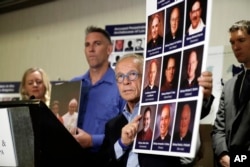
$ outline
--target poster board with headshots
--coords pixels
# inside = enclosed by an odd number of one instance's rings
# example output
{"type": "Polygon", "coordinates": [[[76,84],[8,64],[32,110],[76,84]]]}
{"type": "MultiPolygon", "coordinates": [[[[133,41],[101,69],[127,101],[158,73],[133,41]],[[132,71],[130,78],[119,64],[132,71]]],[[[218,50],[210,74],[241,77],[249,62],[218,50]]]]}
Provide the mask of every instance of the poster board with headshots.
{"type": "Polygon", "coordinates": [[[139,127],[139,131],[133,145],[133,151],[139,153],[143,153],[164,155],[184,157],[194,157],[195,153],[197,139],[203,98],[202,89],[198,84],[197,79],[201,74],[201,72],[206,70],[206,63],[208,51],[212,1],[204,0],[200,1],[196,0],[146,0],[146,30],[145,49],[144,70],[140,106],[139,112],[143,117],[140,122],[139,127]],[[146,118],[150,115],[150,119],[146,118]],[[147,115],[146,113],[152,113],[147,115]]]}
{"type": "Polygon", "coordinates": [[[110,34],[113,46],[113,50],[109,58],[110,66],[115,69],[116,62],[124,55],[130,53],[135,53],[143,56],[145,49],[145,34],[146,28],[145,23],[134,23],[132,24],[126,24],[110,25],[106,25],[105,30],[110,34]]]}

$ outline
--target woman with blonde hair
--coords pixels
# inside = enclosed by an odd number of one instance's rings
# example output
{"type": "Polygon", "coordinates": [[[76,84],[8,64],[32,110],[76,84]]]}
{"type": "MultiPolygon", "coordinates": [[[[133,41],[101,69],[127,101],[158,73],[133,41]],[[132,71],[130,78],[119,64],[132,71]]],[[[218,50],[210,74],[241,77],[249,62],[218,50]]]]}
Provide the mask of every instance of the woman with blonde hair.
{"type": "Polygon", "coordinates": [[[24,72],[20,86],[20,90],[19,91],[21,95],[21,99],[23,100],[27,100],[32,98],[36,99],[40,99],[42,101],[48,106],[50,101],[51,88],[51,84],[47,75],[43,69],[37,67],[33,67],[28,69],[24,72]]]}

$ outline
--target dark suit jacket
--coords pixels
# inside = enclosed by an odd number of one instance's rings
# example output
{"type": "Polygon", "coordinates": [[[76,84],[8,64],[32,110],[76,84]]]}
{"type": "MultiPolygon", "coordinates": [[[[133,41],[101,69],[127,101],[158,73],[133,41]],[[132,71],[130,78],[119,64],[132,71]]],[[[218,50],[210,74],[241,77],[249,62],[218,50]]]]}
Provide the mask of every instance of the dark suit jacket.
{"type": "Polygon", "coordinates": [[[231,79],[226,82],[223,88],[221,96],[219,105],[219,109],[216,116],[212,133],[212,142],[215,155],[217,158],[223,153],[228,152],[226,153],[241,151],[250,151],[250,128],[249,124],[250,120],[250,103],[249,99],[250,97],[248,93],[248,97],[244,103],[245,104],[239,105],[239,92],[242,79],[243,75],[243,71],[241,74],[235,76],[231,79]]]}
{"type": "Polygon", "coordinates": [[[161,139],[161,136],[157,137],[154,141],[155,142],[165,142],[169,143],[171,138],[170,134],[168,132],[167,135],[163,138],[165,139],[161,139]]]}
{"type": "Polygon", "coordinates": [[[120,137],[121,135],[121,130],[128,122],[124,115],[122,113],[115,117],[106,123],[105,130],[105,136],[100,152],[100,158],[102,161],[103,167],[126,167],[127,163],[128,156],[129,152],[132,148],[131,146],[126,152],[120,159],[116,159],[115,151],[114,149],[114,145],[120,137]]]}
{"type": "Polygon", "coordinates": [[[181,31],[178,30],[176,34],[175,38],[173,37],[171,31],[168,32],[165,37],[165,43],[169,43],[174,42],[178,40],[182,39],[182,35],[181,31]]]}
{"type": "Polygon", "coordinates": [[[154,85],[151,90],[150,86],[146,86],[144,89],[144,92],[153,91],[158,91],[158,87],[154,85]]]}
{"type": "Polygon", "coordinates": [[[133,51],[135,49],[132,47],[129,47],[125,48],[125,51],[133,51]]]}
{"type": "Polygon", "coordinates": [[[147,45],[147,49],[152,49],[158,47],[162,47],[163,45],[163,37],[159,36],[158,36],[156,40],[154,42],[153,39],[150,40],[147,45]]]}
{"type": "Polygon", "coordinates": [[[198,87],[199,85],[197,79],[197,77],[195,77],[191,83],[190,85],[187,79],[185,79],[181,84],[181,89],[187,89],[193,87],[198,87]]]}
{"type": "Polygon", "coordinates": [[[175,91],[176,91],[177,87],[177,83],[175,81],[171,83],[169,83],[167,82],[162,85],[160,91],[160,92],[175,91]]]}
{"type": "Polygon", "coordinates": [[[173,142],[180,143],[190,143],[192,138],[192,134],[189,130],[184,138],[182,138],[182,141],[179,136],[179,132],[176,132],[173,137],[173,142]]]}
{"type": "Polygon", "coordinates": [[[135,46],[135,51],[140,51],[144,50],[144,48],[140,46],[136,47],[135,46]]]}

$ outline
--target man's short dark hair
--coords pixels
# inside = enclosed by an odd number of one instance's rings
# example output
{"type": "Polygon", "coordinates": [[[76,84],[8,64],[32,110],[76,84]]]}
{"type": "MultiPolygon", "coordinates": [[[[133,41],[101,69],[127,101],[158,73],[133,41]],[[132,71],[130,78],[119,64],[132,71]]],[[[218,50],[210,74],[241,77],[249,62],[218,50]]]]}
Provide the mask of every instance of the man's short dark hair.
{"type": "Polygon", "coordinates": [[[107,38],[110,43],[111,43],[111,40],[110,35],[107,31],[102,28],[94,26],[90,26],[86,28],[85,34],[88,35],[90,33],[97,32],[102,34],[107,38]]]}
{"type": "Polygon", "coordinates": [[[151,116],[151,109],[152,108],[148,107],[144,110],[144,115],[148,112],[149,112],[151,116]]]}
{"type": "Polygon", "coordinates": [[[244,30],[248,33],[246,34],[250,34],[250,21],[248,20],[241,20],[236,22],[229,28],[229,32],[234,32],[240,30],[244,31],[244,30]]]}
{"type": "Polygon", "coordinates": [[[189,8],[189,12],[192,11],[192,6],[193,8],[194,3],[199,2],[200,6],[201,9],[202,7],[202,5],[201,0],[192,0],[188,3],[190,4],[189,8]]]}

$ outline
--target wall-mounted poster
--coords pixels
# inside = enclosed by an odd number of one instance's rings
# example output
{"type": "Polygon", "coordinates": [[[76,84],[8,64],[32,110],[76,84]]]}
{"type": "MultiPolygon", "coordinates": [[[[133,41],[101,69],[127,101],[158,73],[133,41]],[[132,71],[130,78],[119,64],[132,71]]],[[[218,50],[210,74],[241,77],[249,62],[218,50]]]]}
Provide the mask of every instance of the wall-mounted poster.
{"type": "MultiPolygon", "coordinates": [[[[201,74],[202,71],[206,71],[206,62],[208,53],[209,35],[210,26],[212,1],[208,0],[178,0],[174,1],[150,0],[146,0],[146,26],[145,39],[144,70],[141,96],[139,114],[143,114],[150,109],[151,115],[149,128],[152,132],[150,136],[145,137],[141,137],[143,132],[138,132],[133,147],[133,151],[139,153],[154,154],[184,157],[194,157],[196,148],[197,138],[199,131],[200,118],[203,99],[202,89],[198,84],[197,79],[201,74]],[[153,68],[156,73],[153,80],[148,73],[153,68]]],[[[141,120],[139,129],[145,130],[149,129],[142,127],[144,119],[141,120]]],[[[123,47],[125,49],[127,44],[125,39],[123,47]]]]}
{"type": "Polygon", "coordinates": [[[19,89],[20,83],[21,82],[0,82],[0,101],[15,101],[20,99],[19,89]]]}
{"type": "Polygon", "coordinates": [[[108,25],[104,28],[109,32],[113,45],[113,51],[109,58],[109,61],[112,68],[114,68],[116,64],[117,61],[124,55],[128,53],[134,53],[139,54],[143,56],[144,55],[145,45],[145,32],[146,30],[145,23],[136,23],[132,24],[126,24],[112,25],[108,25]]]}

